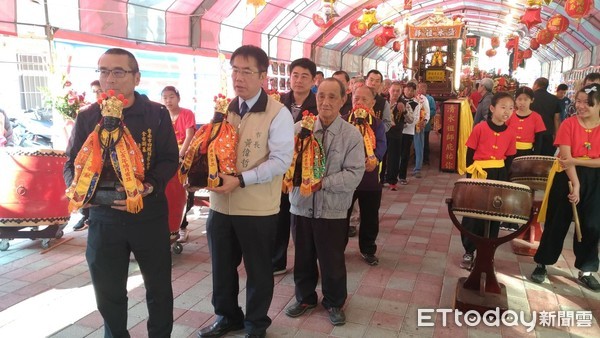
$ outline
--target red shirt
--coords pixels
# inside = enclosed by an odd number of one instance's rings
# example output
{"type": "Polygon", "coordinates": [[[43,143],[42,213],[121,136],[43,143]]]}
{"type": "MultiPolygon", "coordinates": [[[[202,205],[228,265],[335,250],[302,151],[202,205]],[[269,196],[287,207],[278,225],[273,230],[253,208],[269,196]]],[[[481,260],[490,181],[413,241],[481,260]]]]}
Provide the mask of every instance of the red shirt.
{"type": "Polygon", "coordinates": [[[466,146],[476,151],[475,152],[473,158],[475,160],[504,160],[507,156],[516,155],[516,136],[511,127],[501,132],[496,132],[489,127],[489,121],[485,121],[475,126],[467,141],[466,146]]]}
{"type": "Polygon", "coordinates": [[[190,109],[180,108],[179,114],[176,120],[172,121],[178,145],[182,145],[185,140],[186,136],[186,130],[189,128],[193,128],[195,130],[196,123],[194,114],[190,109]]]}
{"type": "Polygon", "coordinates": [[[516,135],[516,142],[535,143],[535,134],[546,130],[544,123],[541,116],[537,113],[532,111],[530,115],[526,116],[527,117],[518,116],[516,112],[512,114],[510,118],[506,123],[509,127],[513,129],[516,135]]]}
{"type": "Polygon", "coordinates": [[[586,156],[593,159],[600,157],[600,126],[592,129],[586,129],[580,125],[577,116],[573,116],[566,119],[561,123],[556,136],[554,144],[555,146],[566,145],[571,147],[571,156],[576,158],[586,156]]]}
{"type": "Polygon", "coordinates": [[[476,109],[478,105],[482,98],[482,95],[477,91],[473,91],[470,96],[471,101],[472,99],[473,105],[476,109]]]}

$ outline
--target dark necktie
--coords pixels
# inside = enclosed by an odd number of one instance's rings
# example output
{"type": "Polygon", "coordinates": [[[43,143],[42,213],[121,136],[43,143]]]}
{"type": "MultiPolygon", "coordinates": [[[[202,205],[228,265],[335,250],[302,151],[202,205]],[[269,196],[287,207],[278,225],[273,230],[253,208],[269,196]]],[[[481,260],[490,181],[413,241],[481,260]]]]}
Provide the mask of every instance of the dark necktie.
{"type": "Polygon", "coordinates": [[[243,119],[243,116],[247,113],[249,109],[247,104],[244,100],[244,102],[242,102],[240,111],[240,115],[243,119]]]}

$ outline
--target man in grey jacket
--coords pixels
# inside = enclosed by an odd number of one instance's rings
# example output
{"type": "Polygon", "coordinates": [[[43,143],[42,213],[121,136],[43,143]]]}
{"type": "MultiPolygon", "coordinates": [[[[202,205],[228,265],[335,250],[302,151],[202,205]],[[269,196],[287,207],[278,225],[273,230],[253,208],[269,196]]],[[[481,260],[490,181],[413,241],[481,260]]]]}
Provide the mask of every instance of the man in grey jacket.
{"type": "Polygon", "coordinates": [[[478,90],[482,96],[482,99],[478,103],[474,101],[474,104],[477,104],[476,112],[474,118],[474,125],[482,121],[486,121],[488,119],[489,109],[493,95],[492,90],[493,92],[494,81],[490,78],[485,78],[481,80],[478,90]]]}
{"type": "Polygon", "coordinates": [[[285,313],[291,317],[297,317],[317,306],[318,298],[315,290],[319,276],[318,261],[320,266],[323,296],[322,305],[328,310],[330,322],[334,325],[343,325],[346,318],[342,309],[347,297],[347,278],[344,253],[348,231],[346,216],[354,191],[362,179],[365,168],[365,156],[363,139],[356,128],[342,119],[339,112],[347,97],[343,84],[335,78],[329,78],[324,80],[318,88],[317,99],[318,119],[315,123],[313,132],[315,137],[322,142],[326,158],[326,168],[322,180],[312,187],[313,194],[307,197],[301,195],[298,187],[294,187],[290,194],[291,212],[294,218],[292,233],[295,240],[295,253],[294,276],[296,303],[286,308],[285,313]]]}

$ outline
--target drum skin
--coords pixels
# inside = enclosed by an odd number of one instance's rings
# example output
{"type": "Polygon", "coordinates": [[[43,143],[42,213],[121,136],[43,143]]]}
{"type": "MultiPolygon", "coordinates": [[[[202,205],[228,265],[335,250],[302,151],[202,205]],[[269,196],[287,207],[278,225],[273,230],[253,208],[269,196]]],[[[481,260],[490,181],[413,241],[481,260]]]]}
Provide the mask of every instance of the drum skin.
{"type": "Polygon", "coordinates": [[[169,229],[171,233],[176,233],[179,229],[183,219],[185,211],[187,199],[187,192],[179,180],[177,173],[169,180],[165,189],[165,194],[167,199],[168,205],[169,217],[169,229]]]}
{"type": "Polygon", "coordinates": [[[556,157],[548,156],[532,155],[530,156],[521,156],[514,159],[510,168],[509,179],[512,182],[526,185],[537,191],[545,191],[548,176],[556,157]]]}
{"type": "Polygon", "coordinates": [[[452,211],[457,215],[493,221],[499,221],[520,224],[527,224],[531,211],[533,200],[533,192],[531,188],[525,185],[501,181],[476,179],[458,179],[455,184],[452,196],[452,211]]]}
{"type": "Polygon", "coordinates": [[[65,193],[66,188],[63,177],[63,168],[67,158],[64,151],[52,150],[33,150],[21,148],[0,148],[0,164],[2,168],[0,172],[0,226],[33,226],[57,224],[67,222],[70,216],[68,209],[68,200],[65,193]]]}

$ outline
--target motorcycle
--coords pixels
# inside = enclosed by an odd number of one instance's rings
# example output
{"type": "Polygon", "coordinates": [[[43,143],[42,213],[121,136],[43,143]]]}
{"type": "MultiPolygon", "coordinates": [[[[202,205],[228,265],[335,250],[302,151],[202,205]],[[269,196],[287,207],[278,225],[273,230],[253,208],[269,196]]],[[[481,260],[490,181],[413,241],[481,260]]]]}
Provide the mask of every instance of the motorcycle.
{"type": "Polygon", "coordinates": [[[18,119],[13,117],[9,119],[13,129],[14,147],[23,147],[28,148],[33,147],[37,148],[52,149],[53,147],[52,141],[51,126],[43,122],[39,123],[35,120],[18,119]]]}

